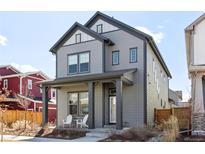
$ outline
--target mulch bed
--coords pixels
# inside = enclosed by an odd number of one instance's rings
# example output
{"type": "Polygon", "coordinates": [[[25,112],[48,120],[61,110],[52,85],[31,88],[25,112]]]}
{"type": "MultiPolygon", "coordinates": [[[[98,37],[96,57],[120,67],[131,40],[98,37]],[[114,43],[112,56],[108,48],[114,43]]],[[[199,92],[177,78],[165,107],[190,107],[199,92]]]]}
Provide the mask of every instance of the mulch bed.
{"type": "Polygon", "coordinates": [[[37,137],[42,137],[51,138],[66,139],[74,139],[78,138],[83,137],[86,135],[86,131],[80,130],[64,130],[56,129],[50,130],[48,129],[44,130],[46,129],[42,129],[34,136],[37,137]]]}
{"type": "Polygon", "coordinates": [[[159,133],[160,132],[154,129],[144,128],[131,128],[127,130],[126,130],[123,132],[119,134],[119,133],[112,134],[111,136],[103,140],[100,141],[102,142],[142,142],[149,141],[149,139],[153,138],[151,137],[156,137],[159,133]]]}

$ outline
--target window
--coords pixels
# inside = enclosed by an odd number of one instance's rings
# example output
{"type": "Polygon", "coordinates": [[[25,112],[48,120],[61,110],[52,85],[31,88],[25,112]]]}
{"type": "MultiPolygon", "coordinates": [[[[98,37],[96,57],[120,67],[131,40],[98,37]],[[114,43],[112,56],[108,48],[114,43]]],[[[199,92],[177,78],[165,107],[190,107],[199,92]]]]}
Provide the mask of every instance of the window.
{"type": "Polygon", "coordinates": [[[8,89],[8,79],[4,79],[3,82],[3,88],[8,89]]]}
{"type": "Polygon", "coordinates": [[[86,92],[82,92],[80,93],[79,94],[79,115],[83,115],[88,114],[88,93],[86,92]]]}
{"type": "Polygon", "coordinates": [[[55,91],[52,91],[52,97],[55,98],[55,91]]]}
{"type": "Polygon", "coordinates": [[[77,63],[78,59],[77,55],[69,55],[68,58],[68,73],[71,74],[77,73],[77,69],[78,61],[77,63]]]}
{"type": "Polygon", "coordinates": [[[66,114],[79,115],[83,115],[88,114],[88,92],[80,92],[76,93],[68,93],[68,113],[66,114]]]}
{"type": "Polygon", "coordinates": [[[166,76],[164,74],[164,81],[166,81],[166,76]]]}
{"type": "Polygon", "coordinates": [[[87,52],[85,53],[83,53],[79,54],[79,72],[88,72],[89,70],[89,53],[87,52]]]}
{"type": "Polygon", "coordinates": [[[155,83],[157,80],[157,69],[155,68],[154,75],[155,83]]]}
{"type": "Polygon", "coordinates": [[[131,48],[130,51],[130,63],[136,63],[137,61],[137,48],[131,48]]]}
{"type": "Polygon", "coordinates": [[[103,26],[104,25],[100,24],[96,26],[97,29],[97,33],[102,33],[103,31],[103,26]]]}
{"type": "Polygon", "coordinates": [[[163,78],[163,74],[161,70],[161,78],[163,78]]]}
{"type": "Polygon", "coordinates": [[[82,52],[84,53],[80,53],[72,55],[68,55],[68,74],[72,74],[81,73],[89,72],[90,70],[89,71],[90,67],[90,52],[82,52]]]}
{"type": "Polygon", "coordinates": [[[32,80],[28,79],[28,89],[32,89],[32,80]]]}
{"type": "Polygon", "coordinates": [[[80,43],[81,41],[81,34],[80,33],[75,35],[76,43],[80,43]]]}
{"type": "Polygon", "coordinates": [[[154,74],[155,72],[155,62],[153,58],[153,66],[152,64],[153,68],[152,66],[153,72],[154,74]]]}
{"type": "Polygon", "coordinates": [[[115,51],[113,51],[112,54],[112,65],[118,65],[119,63],[119,50],[115,51]]]}
{"type": "Polygon", "coordinates": [[[69,93],[68,96],[68,114],[77,115],[78,113],[78,93],[69,93]]]}

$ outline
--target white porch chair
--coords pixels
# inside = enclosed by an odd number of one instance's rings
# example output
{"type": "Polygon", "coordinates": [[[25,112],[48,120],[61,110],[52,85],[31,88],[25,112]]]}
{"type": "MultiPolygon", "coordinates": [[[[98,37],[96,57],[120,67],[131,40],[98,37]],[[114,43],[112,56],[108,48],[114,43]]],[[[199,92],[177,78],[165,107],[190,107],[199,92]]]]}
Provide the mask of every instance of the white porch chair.
{"type": "Polygon", "coordinates": [[[65,128],[65,125],[71,126],[72,124],[72,115],[69,114],[63,121],[63,128],[65,128]]]}
{"type": "Polygon", "coordinates": [[[86,114],[83,119],[78,119],[76,122],[77,127],[80,126],[80,128],[85,128],[83,127],[88,128],[88,125],[86,123],[88,119],[88,114],[86,114]]]}

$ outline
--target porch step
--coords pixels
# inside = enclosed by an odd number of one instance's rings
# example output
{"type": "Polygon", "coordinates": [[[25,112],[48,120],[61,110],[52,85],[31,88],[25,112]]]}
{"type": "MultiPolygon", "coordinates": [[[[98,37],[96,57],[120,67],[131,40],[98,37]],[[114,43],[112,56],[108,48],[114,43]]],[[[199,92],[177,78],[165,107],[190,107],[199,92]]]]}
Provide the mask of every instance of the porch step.
{"type": "Polygon", "coordinates": [[[102,138],[106,138],[110,135],[107,133],[101,133],[103,132],[99,133],[89,132],[90,133],[86,133],[86,137],[97,137],[102,138]]]}
{"type": "Polygon", "coordinates": [[[104,125],[104,129],[105,128],[115,129],[116,127],[116,125],[104,125]]]}
{"type": "Polygon", "coordinates": [[[111,135],[114,130],[113,129],[105,128],[95,128],[97,129],[89,130],[89,132],[85,134],[87,135],[85,136],[94,137],[106,138],[111,135]]]}

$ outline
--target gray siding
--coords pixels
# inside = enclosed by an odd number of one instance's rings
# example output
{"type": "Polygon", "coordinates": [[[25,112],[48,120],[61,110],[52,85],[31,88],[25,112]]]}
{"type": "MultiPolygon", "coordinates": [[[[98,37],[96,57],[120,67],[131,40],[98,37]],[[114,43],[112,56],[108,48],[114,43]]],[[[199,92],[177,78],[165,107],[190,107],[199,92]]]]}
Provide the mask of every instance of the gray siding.
{"type": "Polygon", "coordinates": [[[123,122],[128,122],[129,126],[133,126],[137,125],[140,126],[144,124],[144,44],[143,40],[140,39],[121,30],[117,30],[119,31],[115,31],[108,33],[102,34],[105,36],[111,39],[115,44],[114,46],[106,47],[105,56],[106,71],[111,71],[124,69],[137,68],[137,71],[134,76],[134,85],[132,86],[124,86],[123,89],[123,122]],[[129,60],[129,49],[137,46],[138,50],[138,62],[136,63],[130,63],[129,60]],[[118,65],[112,66],[112,51],[114,51],[115,50],[120,50],[120,64],[118,65]]]}
{"type": "MultiPolygon", "coordinates": [[[[90,72],[86,74],[91,74],[102,73],[103,71],[102,52],[103,47],[103,43],[97,40],[93,40],[95,41],[83,42],[85,43],[76,44],[68,46],[61,47],[57,52],[57,78],[65,77],[69,76],[67,74],[67,55],[70,54],[86,51],[90,51],[90,72]]],[[[75,74],[78,75],[86,75],[85,74],[75,74]]]]}
{"type": "Polygon", "coordinates": [[[168,88],[169,84],[167,83],[169,82],[168,79],[167,75],[164,70],[162,66],[154,53],[149,45],[147,45],[147,118],[148,124],[152,125],[154,121],[154,108],[159,108],[168,107],[168,88]],[[156,69],[157,77],[156,77],[158,81],[160,90],[158,95],[157,88],[157,84],[155,80],[155,75],[153,71],[153,60],[154,58],[156,69]],[[161,77],[161,72],[162,70],[163,77],[161,77]],[[166,79],[165,81],[164,79],[164,75],[166,79]],[[162,101],[162,107],[161,104],[161,99],[162,101]]]}
{"type": "Polygon", "coordinates": [[[102,34],[106,37],[111,39],[115,44],[114,46],[109,46],[106,47],[105,58],[105,62],[106,66],[105,67],[106,71],[110,71],[126,69],[135,68],[143,69],[143,40],[140,39],[128,33],[121,30],[117,30],[119,31],[113,31],[113,32],[102,34]],[[136,47],[138,48],[138,62],[136,63],[130,63],[129,60],[129,49],[136,47]],[[114,51],[115,50],[120,50],[120,63],[121,64],[112,66],[112,51],[114,51]]]}

